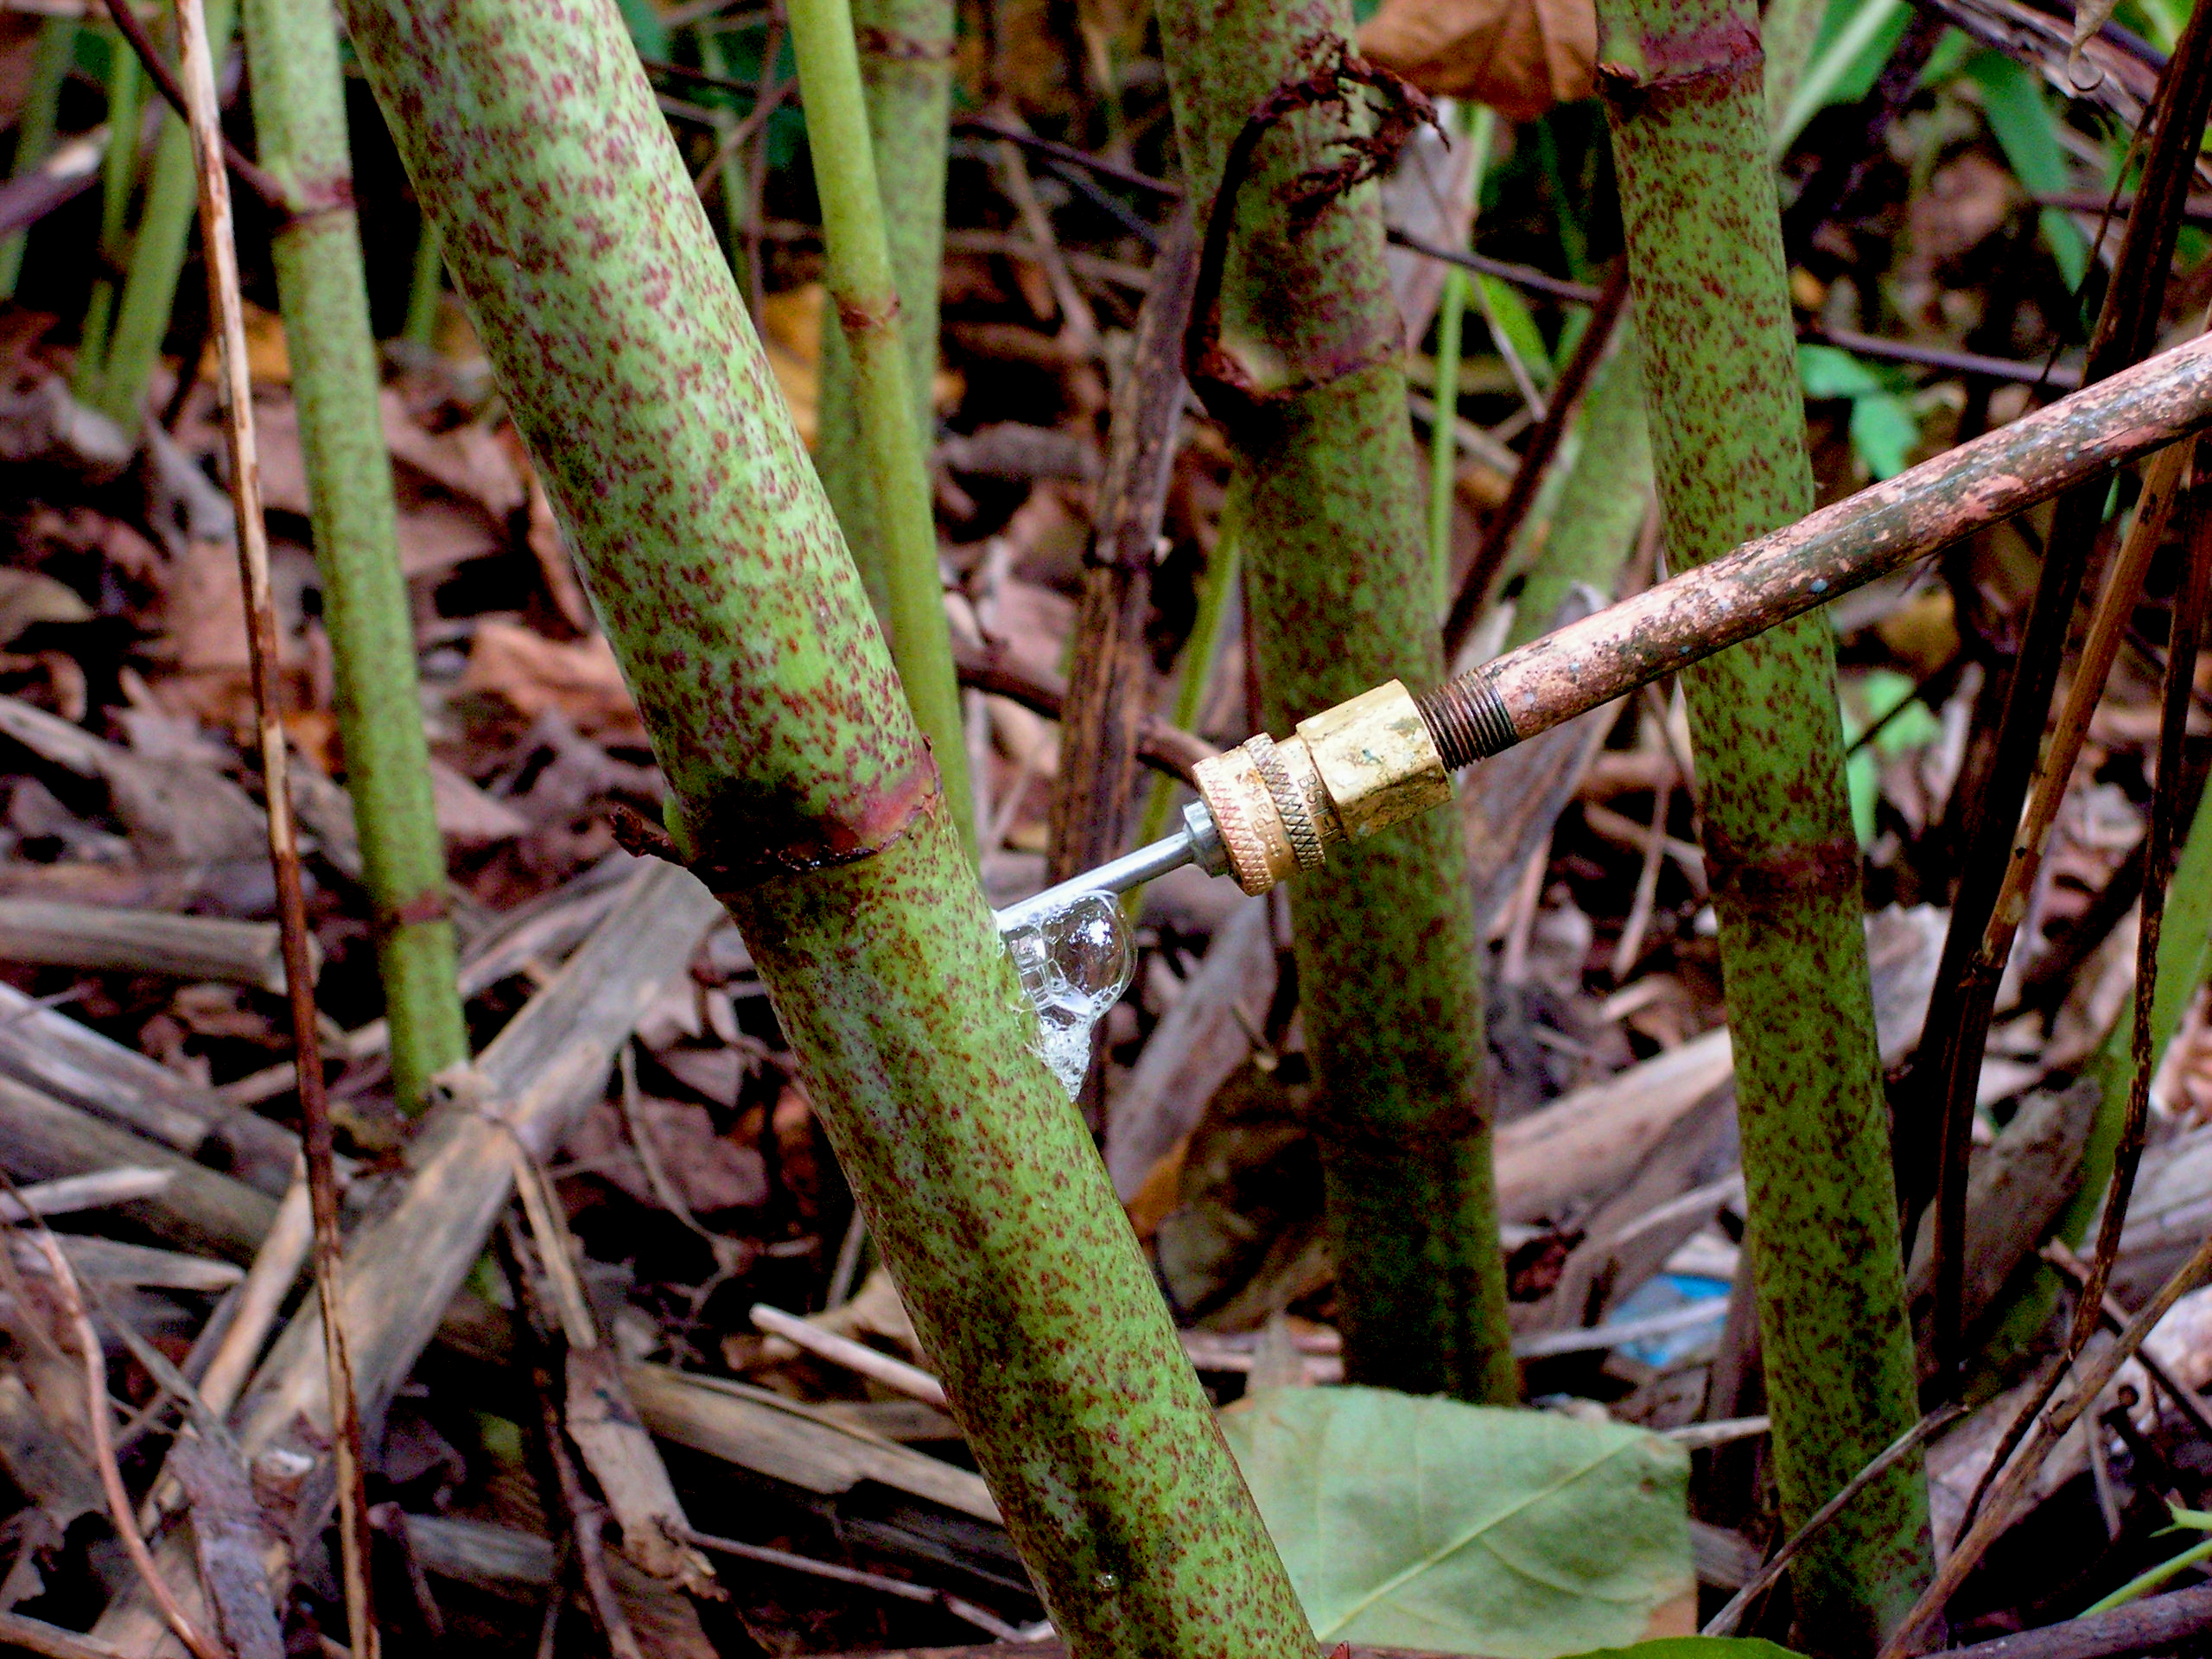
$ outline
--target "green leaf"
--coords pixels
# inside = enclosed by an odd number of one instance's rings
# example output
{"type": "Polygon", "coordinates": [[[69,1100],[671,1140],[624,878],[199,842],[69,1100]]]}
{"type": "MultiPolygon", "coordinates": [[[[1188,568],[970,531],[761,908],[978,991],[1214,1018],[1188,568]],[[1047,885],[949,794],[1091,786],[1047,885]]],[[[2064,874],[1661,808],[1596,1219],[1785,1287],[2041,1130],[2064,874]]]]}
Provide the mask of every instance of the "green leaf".
{"type": "Polygon", "coordinates": [[[1320,1639],[1523,1659],[1547,1659],[1642,1636],[1657,1610],[1693,1592],[1685,1502],[1688,1457],[1670,1443],[1638,1429],[1363,1388],[1263,1390],[1222,1414],[1222,1425],[1320,1639]]]}
{"type": "Polygon", "coordinates": [[[1861,397],[1853,400],[1849,430],[1853,452],[1875,480],[1886,480],[1907,469],[1910,450],[1919,439],[1919,423],[1908,400],[1892,394],[1861,397]]]}
{"type": "Polygon", "coordinates": [[[656,60],[666,60],[669,55],[670,39],[668,29],[652,0],[618,0],[619,9],[627,29],[641,56],[656,60]]]}
{"type": "Polygon", "coordinates": [[[1805,396],[1816,399],[1854,398],[1890,391],[1891,386],[1877,371],[1845,351],[1831,346],[1802,344],[1797,347],[1801,383],[1805,396]]]}
{"type": "Polygon", "coordinates": [[[1869,91],[1910,20],[1910,8],[1894,0],[1834,0],[1825,12],[1813,55],[1786,108],[1777,117],[1773,143],[1777,155],[1795,143],[1813,115],[1830,105],[1857,101],[1869,91]]]}
{"type": "Polygon", "coordinates": [[[1519,293],[1499,278],[1484,274],[1475,277],[1479,307],[1494,335],[1511,350],[1536,383],[1548,385],[1555,378],[1554,366],[1541,331],[1519,293]]]}
{"type": "Polygon", "coordinates": [[[1850,398],[1853,404],[1849,429],[1854,454],[1875,480],[1885,479],[1904,470],[1919,436],[1918,420],[1909,400],[1900,394],[1906,383],[1894,372],[1869,365],[1839,348],[1802,344],[1798,347],[1801,385],[1807,397],[1815,399],[1850,398]]]}
{"type": "MultiPolygon", "coordinates": [[[[1989,49],[1969,60],[1966,71],[1980,90],[1986,119],[2015,176],[2030,194],[2046,195],[2063,193],[2069,188],[2069,175],[2057,130],[2058,119],[2035,75],[2010,57],[1989,49]]],[[[2039,228],[2069,288],[2079,289],[2090,260],[2088,241],[2072,219],[2056,208],[2044,208],[2039,213],[2039,228]]]]}

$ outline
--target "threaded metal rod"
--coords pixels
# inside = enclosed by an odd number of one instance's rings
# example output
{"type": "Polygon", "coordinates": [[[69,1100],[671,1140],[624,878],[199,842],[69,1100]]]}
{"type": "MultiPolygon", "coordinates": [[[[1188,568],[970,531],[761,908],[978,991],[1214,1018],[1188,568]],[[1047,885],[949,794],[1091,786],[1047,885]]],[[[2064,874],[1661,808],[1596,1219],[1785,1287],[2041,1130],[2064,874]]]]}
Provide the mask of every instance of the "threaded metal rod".
{"type": "Polygon", "coordinates": [[[1418,699],[1420,713],[1447,767],[1459,769],[1945,548],[1995,523],[2212,425],[2212,335],[2168,351],[2039,410],[1459,677],[1418,699]]]}
{"type": "Polygon", "coordinates": [[[1484,666],[1434,689],[1416,700],[1417,709],[1447,768],[1454,771],[1511,747],[1522,739],[1484,666]]]}

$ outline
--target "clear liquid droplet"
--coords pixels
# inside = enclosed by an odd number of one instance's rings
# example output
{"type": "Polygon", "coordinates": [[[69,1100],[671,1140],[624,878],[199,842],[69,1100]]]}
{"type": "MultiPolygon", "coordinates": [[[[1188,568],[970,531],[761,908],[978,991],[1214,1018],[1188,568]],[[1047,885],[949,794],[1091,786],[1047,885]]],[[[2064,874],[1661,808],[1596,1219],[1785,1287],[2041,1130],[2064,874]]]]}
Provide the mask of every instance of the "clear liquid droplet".
{"type": "Polygon", "coordinates": [[[1039,1052],[1071,1099],[1079,1092],[1089,1064],[1091,1034],[1096,1024],[1128,988],[1134,975],[1135,956],[1120,904],[1110,893],[1090,891],[1007,929],[1003,936],[1039,1024],[1039,1052]]]}

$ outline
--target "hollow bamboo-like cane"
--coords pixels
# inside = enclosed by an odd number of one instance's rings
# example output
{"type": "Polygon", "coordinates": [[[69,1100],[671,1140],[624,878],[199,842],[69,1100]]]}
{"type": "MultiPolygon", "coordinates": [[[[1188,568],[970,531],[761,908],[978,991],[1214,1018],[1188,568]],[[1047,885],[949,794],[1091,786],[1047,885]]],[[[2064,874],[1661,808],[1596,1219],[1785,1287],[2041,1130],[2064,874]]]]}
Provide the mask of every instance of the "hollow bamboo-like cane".
{"type": "Polygon", "coordinates": [[[342,1289],[342,1236],[331,1119],[325,1091],[298,843],[288,777],[289,747],[283,727],[278,640],[261,494],[242,294],[212,52],[201,0],[175,0],[181,84],[188,118],[211,322],[217,353],[252,690],[266,798],[267,840],[276,894],[300,1111],[302,1147],[312,1211],[315,1287],[325,1314],[326,1403],[333,1427],[340,1516],[341,1570],[350,1649],[355,1659],[378,1659],[380,1648],[369,1578],[369,1538],[362,1417],[353,1384],[346,1328],[336,1314],[342,1289]]]}
{"type": "MultiPolygon", "coordinates": [[[[54,144],[60,95],[74,53],[79,24],[74,17],[56,16],[41,22],[18,116],[11,177],[29,176],[45,161],[54,144]]],[[[0,296],[13,296],[21,270],[27,233],[19,232],[0,239],[0,296]]]]}
{"type": "MultiPolygon", "coordinates": [[[[1786,622],[1683,672],[1703,806],[1702,840],[1718,917],[1736,1058],[1738,1106],[1783,1521],[1793,1531],[1917,1419],[1912,1348],[1904,1301],[1887,1130],[1862,930],[1859,855],[1845,787],[1831,632],[1823,620],[1786,622]]],[[[1756,12],[1734,0],[1603,0],[1607,97],[1623,212],[1666,546],[1677,569],[1699,565],[1805,512],[1812,489],[1767,133],[1756,12]]],[[[1862,1652],[1899,1619],[1929,1570],[1925,1496],[1918,1460],[1907,1459],[1876,1482],[1808,1546],[1793,1575],[1798,1639],[1819,1655],[1862,1652]]]]}
{"type": "MultiPolygon", "coordinates": [[[[974,819],[960,703],[944,610],[927,461],[926,404],[918,404],[885,199],[879,184],[851,10],[846,0],[796,0],[787,9],[808,118],[809,143],[823,214],[829,296],[849,363],[853,418],[866,468],[861,492],[872,558],[879,563],[884,606],[881,620],[909,705],[929,742],[963,845],[975,855],[974,819]]],[[[927,165],[901,164],[896,182],[918,193],[926,187],[927,165]]],[[[914,130],[885,137],[893,143],[944,145],[941,117],[932,136],[914,130]]],[[[898,116],[918,127],[928,118],[929,100],[899,101],[898,116]]],[[[917,234],[908,254],[925,252],[917,234]]],[[[921,285],[910,274],[906,289],[921,285]]]]}
{"type": "MultiPolygon", "coordinates": [[[[881,212],[896,286],[917,433],[931,431],[931,386],[938,360],[939,290],[956,19],[951,0],[853,0],[851,10],[881,212]]],[[[824,327],[822,337],[816,464],[879,618],[890,616],[890,584],[868,455],[860,429],[860,392],[842,329],[824,327]]]]}
{"type": "MultiPolygon", "coordinates": [[[[1317,1118],[1350,1380],[1494,1403],[1518,1398],[1495,1221],[1478,933],[1457,826],[1439,814],[1330,853],[1326,867],[1300,877],[1291,904],[1302,1009],[1322,1093],[1317,1118]]],[[[1303,168],[1340,160],[1344,111],[1325,107],[1291,116],[1258,143],[1250,179],[1242,185],[1217,302],[1222,351],[1257,388],[1247,414],[1230,424],[1246,504],[1239,541],[1264,722],[1274,731],[1394,678],[1431,685],[1442,671],[1434,582],[1398,346],[1401,324],[1382,259],[1382,229],[1370,186],[1330,202],[1309,228],[1294,227],[1279,194],[1303,168]]],[[[1166,1],[1158,10],[1178,133],[1194,202],[1213,199],[1248,116],[1277,88],[1315,73],[1317,44],[1350,35],[1351,8],[1341,0],[1166,1]]],[[[1216,305],[1202,282],[1197,308],[1216,305]]]]}
{"type": "Polygon", "coordinates": [[[430,1077],[467,1056],[453,930],[445,911],[445,853],[435,812],[410,610],[379,405],[379,382],[355,213],[335,14],[328,0],[246,0],[244,23],[253,84],[257,157],[296,204],[296,214],[274,232],[273,247],[335,679],[336,709],[389,1021],[394,1088],[404,1111],[420,1111],[430,1077]]]}
{"type": "Polygon", "coordinates": [[[1059,1630],[1085,1656],[1201,1652],[1311,1659],[1311,1629],[1227,1452],[1082,1122],[1039,1057],[1032,1014],[981,895],[879,630],[665,123],[611,8],[551,9],[524,0],[346,0],[349,32],[526,442],[563,517],[669,782],[673,839],[739,923],[877,1242],[1059,1630]]]}
{"type": "Polygon", "coordinates": [[[123,270],[129,256],[128,212],[140,157],[142,70],[136,54],[111,31],[106,84],[108,130],[102,155],[99,225],[95,277],[81,327],[72,377],[72,391],[80,402],[92,403],[102,380],[118,293],[115,273],[123,270]]]}
{"type": "MultiPolygon", "coordinates": [[[[105,356],[90,398],[91,405],[132,433],[144,419],[147,392],[168,328],[196,210],[196,190],[191,137],[181,119],[173,112],[164,117],[105,356]]],[[[219,56],[229,51],[238,19],[236,0],[213,0],[205,11],[211,52],[219,56]]]]}

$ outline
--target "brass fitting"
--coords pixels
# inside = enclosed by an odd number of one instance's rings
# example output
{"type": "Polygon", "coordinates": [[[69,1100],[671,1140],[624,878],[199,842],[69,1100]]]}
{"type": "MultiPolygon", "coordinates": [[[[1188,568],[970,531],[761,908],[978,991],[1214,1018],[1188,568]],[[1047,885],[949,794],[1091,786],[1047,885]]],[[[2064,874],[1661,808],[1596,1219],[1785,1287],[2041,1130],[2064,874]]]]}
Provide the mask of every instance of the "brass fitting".
{"type": "Polygon", "coordinates": [[[1452,792],[1444,760],[1411,694],[1395,680],[1299,723],[1295,735],[1278,744],[1264,734],[1194,768],[1196,781],[1224,849],[1230,872],[1247,893],[1261,894],[1295,871],[1319,868],[1332,843],[1358,839],[1446,801],[1452,792]]]}

